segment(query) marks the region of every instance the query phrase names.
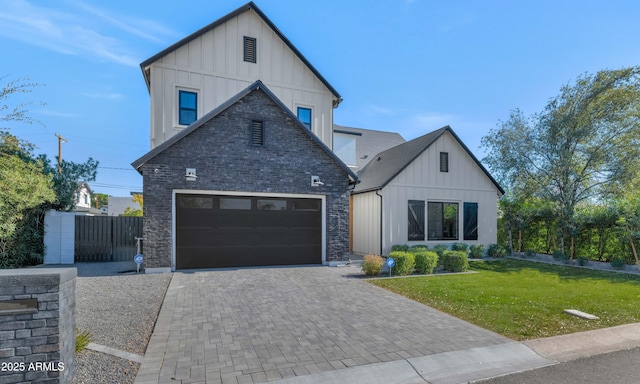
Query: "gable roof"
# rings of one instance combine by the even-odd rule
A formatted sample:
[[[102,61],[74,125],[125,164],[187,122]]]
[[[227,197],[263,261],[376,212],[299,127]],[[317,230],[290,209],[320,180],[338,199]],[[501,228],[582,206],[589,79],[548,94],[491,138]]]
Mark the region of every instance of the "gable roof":
[[[204,27],[184,38],[144,61],[140,65],[148,90],[150,87],[150,79],[148,74],[145,70],[145,68],[163,57],[202,35],[233,18],[249,10],[253,10],[294,53],[312,72],[333,94],[337,100],[335,107],[343,100],[340,95],[333,87],[315,68],[290,41],[275,25],[257,6],[252,0],[250,2],[242,6],[223,17]]]
[[[334,124],[333,129],[334,133],[339,133],[353,135],[357,137],[356,142],[356,166],[359,170],[364,168],[364,166],[372,160],[376,154],[406,142],[406,141],[399,133],[382,131],[342,126]]]
[[[455,133],[451,127],[446,126],[405,143],[382,152],[378,154],[358,173],[361,183],[356,186],[353,193],[359,193],[381,189],[386,185],[444,134],[448,131],[492,182],[503,195],[504,191],[502,188]]]
[[[359,180],[358,176],[331,151],[314,133],[307,129],[299,119],[259,80],[258,80],[233,97],[200,118],[187,127],[147,153],[138,159],[134,161],[131,165],[141,173],[140,167],[153,158],[192,132],[196,130],[255,90],[261,90],[286,114],[292,119],[294,123],[331,157],[348,175],[356,184]]]

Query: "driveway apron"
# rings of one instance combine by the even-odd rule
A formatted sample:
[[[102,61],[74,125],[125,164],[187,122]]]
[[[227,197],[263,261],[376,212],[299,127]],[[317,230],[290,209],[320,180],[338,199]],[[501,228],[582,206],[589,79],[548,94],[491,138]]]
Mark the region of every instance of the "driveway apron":
[[[341,273],[346,268],[310,267],[258,268],[176,272],[173,277],[135,383],[256,383],[376,363],[408,359],[423,356],[507,343],[511,340],[448,315],[429,307]]]

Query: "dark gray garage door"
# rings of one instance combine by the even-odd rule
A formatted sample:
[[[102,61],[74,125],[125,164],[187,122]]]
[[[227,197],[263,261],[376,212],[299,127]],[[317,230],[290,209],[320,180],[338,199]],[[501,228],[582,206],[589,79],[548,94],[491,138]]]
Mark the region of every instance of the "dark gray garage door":
[[[233,267],[299,264],[321,264],[321,213],[321,200],[315,199],[279,198],[178,194],[176,198],[176,269]]]

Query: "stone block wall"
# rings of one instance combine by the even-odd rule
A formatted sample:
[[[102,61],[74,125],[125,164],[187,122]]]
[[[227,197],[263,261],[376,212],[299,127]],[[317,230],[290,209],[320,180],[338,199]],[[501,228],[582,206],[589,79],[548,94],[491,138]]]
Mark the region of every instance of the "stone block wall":
[[[31,268],[24,269],[0,270],[0,383],[6,384],[27,382],[36,383],[70,383],[75,373],[75,314],[76,268]]]
[[[277,103],[261,90],[253,91],[150,160],[142,167],[145,202],[144,211],[145,267],[150,268],[171,267],[172,241],[172,194],[174,190],[205,191],[227,191],[244,192],[248,195],[256,193],[324,195],[326,199],[326,262],[345,261],[349,259],[349,180],[347,172],[308,134]],[[253,120],[264,122],[264,143],[260,146],[251,145],[250,127]],[[198,177],[196,181],[185,181],[185,168],[196,168]],[[311,175],[319,176],[324,185],[317,187],[310,186]]]

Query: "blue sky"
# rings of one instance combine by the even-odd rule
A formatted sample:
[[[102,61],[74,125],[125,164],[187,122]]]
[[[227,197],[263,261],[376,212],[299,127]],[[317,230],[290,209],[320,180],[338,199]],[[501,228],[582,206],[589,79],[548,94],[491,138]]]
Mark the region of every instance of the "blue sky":
[[[345,99],[335,112],[335,124],[398,132],[408,140],[449,124],[479,159],[485,156],[479,147],[481,138],[513,109],[520,108],[527,114],[541,111],[548,99],[558,94],[560,87],[586,72],[640,65],[640,1],[482,1],[368,0],[342,1],[257,0],[256,3]],[[10,98],[9,104],[31,100],[30,114],[45,125],[6,124],[14,134],[36,144],[38,153],[57,155],[56,132],[70,141],[63,144],[63,158],[83,163],[90,156],[101,162],[97,180],[91,184],[95,191],[121,197],[142,189],[142,179],[129,164],[149,150],[149,96],[138,64],[189,34],[246,3],[242,1],[192,1],[188,2],[59,0],[52,1],[0,0],[0,76],[8,76],[1,82],[24,77],[41,84],[29,94]]]

